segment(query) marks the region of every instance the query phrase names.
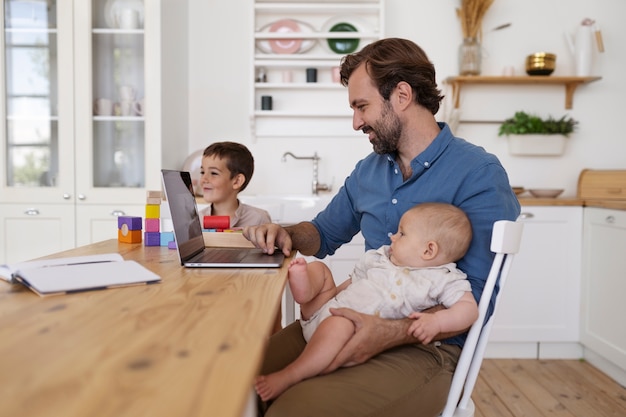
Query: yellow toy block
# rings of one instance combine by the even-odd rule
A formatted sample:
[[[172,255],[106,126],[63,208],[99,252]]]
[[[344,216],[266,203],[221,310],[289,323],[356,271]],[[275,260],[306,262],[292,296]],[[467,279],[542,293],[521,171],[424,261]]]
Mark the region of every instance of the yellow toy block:
[[[160,205],[148,204],[146,204],[146,210],[145,217],[148,218],[160,218]]]

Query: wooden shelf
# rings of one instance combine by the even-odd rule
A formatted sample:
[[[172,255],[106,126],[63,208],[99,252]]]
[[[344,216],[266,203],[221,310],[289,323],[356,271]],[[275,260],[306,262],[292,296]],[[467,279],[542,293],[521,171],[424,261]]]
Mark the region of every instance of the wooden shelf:
[[[463,85],[476,84],[486,84],[499,85],[503,84],[514,85],[527,85],[531,84],[540,85],[565,85],[565,108],[570,110],[573,106],[573,96],[576,89],[579,85],[596,81],[602,78],[598,76],[581,77],[571,76],[456,76],[446,78],[444,82],[452,85],[452,92],[454,99],[454,104],[455,108],[459,108],[460,93]]]

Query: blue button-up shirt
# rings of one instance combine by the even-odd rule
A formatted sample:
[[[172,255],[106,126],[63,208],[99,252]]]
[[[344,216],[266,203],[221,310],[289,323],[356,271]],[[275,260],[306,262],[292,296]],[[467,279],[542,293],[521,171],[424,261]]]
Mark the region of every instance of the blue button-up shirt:
[[[510,186],[507,174],[498,159],[481,148],[453,135],[446,124],[440,122],[441,131],[432,144],[411,162],[412,176],[405,181],[394,155],[380,155],[373,153],[358,163],[339,191],[326,208],[315,217],[313,223],[320,233],[321,247],[316,256],[320,258],[333,254],[337,248],[351,240],[360,230],[365,239],[365,250],[373,249],[390,243],[390,236],[396,233],[401,215],[414,205],[424,202],[443,202],[450,203],[464,210],[472,223],[473,237],[468,253],[456,265],[468,275],[474,297],[478,302],[493,259],[493,254],[490,250],[491,233],[495,220],[515,220],[520,212],[520,205]],[[463,346],[465,335],[445,341]]]

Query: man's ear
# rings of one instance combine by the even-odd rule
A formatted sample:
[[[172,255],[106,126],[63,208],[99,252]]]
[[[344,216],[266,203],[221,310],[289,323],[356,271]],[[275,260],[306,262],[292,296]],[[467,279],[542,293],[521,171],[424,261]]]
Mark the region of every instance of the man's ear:
[[[437,256],[439,248],[437,242],[433,241],[428,241],[424,250],[422,254],[422,258],[425,260],[431,260],[435,258]]]
[[[396,89],[398,104],[401,108],[405,108],[412,103],[413,99],[413,91],[410,85],[406,81],[402,81],[397,84]]]
[[[233,178],[233,189],[238,190],[242,187],[245,182],[246,178],[244,174],[240,173]]]

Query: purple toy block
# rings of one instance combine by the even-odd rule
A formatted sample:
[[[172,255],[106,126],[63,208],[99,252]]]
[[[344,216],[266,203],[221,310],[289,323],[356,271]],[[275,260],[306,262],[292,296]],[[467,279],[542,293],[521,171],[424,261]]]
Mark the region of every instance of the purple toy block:
[[[142,217],[134,216],[118,216],[118,229],[122,229],[125,224],[128,230],[142,230]]]
[[[160,233],[158,232],[145,232],[144,235],[144,245],[147,246],[160,246]]]
[[[176,249],[176,242],[174,241],[170,241],[168,244],[168,248],[171,249]]]

